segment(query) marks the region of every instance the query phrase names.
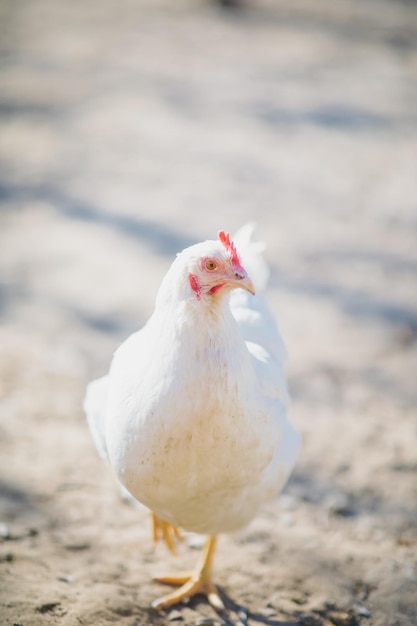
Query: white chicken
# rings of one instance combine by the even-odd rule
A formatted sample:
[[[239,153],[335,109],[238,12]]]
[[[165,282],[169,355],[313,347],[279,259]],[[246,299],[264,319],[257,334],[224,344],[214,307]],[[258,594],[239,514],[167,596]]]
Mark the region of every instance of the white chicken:
[[[212,580],[212,562],[217,534],[231,532],[248,525],[262,505],[278,495],[294,466],[299,446],[299,436],[286,414],[287,394],[283,369],[286,356],[285,348],[276,324],[263,296],[254,292],[265,287],[268,271],[259,244],[251,242],[252,225],[247,225],[235,237],[240,244],[242,263],[230,236],[221,230],[216,241],[206,241],[187,248],[178,254],[160,286],[154,312],[145,326],[126,340],[116,352],[108,375],[89,384],[84,405],[92,435],[100,454],[111,466],[122,485],[154,514],[155,536],[159,530],[170,548],[178,528],[208,535],[198,568],[191,575],[159,577],[158,581],[182,586],[151,604],[156,608],[164,608],[198,593],[206,594],[211,605],[222,609],[223,603]],[[245,267],[253,273],[253,283]]]

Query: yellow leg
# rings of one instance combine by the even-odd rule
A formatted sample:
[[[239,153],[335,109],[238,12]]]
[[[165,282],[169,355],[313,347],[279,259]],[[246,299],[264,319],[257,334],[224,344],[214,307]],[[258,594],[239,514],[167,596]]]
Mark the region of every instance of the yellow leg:
[[[212,563],[215,546],[217,541],[216,537],[208,537],[202,552],[201,557],[195,572],[178,575],[171,575],[155,577],[156,581],[172,585],[181,585],[179,589],[154,601],[151,606],[156,609],[165,608],[178,603],[196,594],[202,594],[206,595],[210,604],[218,609],[224,609],[224,605],[218,592],[212,581]]]
[[[176,555],[176,550],[175,541],[182,539],[181,533],[176,527],[169,523],[160,519],[152,512],[152,534],[154,543],[155,545],[161,536],[162,539],[172,554]]]

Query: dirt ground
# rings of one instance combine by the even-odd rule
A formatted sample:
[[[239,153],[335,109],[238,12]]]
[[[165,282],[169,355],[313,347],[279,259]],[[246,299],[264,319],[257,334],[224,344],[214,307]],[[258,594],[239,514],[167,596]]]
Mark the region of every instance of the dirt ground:
[[[1,0],[0,5],[0,318],[0,505],[0,623],[6,626],[191,625],[227,624],[329,626],[415,626],[417,622],[417,340],[417,5],[410,1],[317,0],[296,2],[248,0],[242,8],[222,9],[206,0],[86,0]],[[148,604],[165,590],[151,576],[164,570],[190,568],[198,558],[199,537],[187,536],[174,560],[162,545],[152,548],[148,511],[123,503],[110,470],[103,466],[91,442],[81,406],[86,382],[106,371],[114,349],[150,315],[158,285],[176,252],[194,242],[213,237],[219,228],[233,230],[248,220],[257,222],[272,270],[268,296],[278,317],[290,354],[288,373],[292,398],[291,414],[303,437],[303,449],[295,472],[280,499],[266,507],[247,529],[233,536],[221,536],[215,563],[216,580],[227,598],[228,614],[219,615],[199,598],[168,612],[154,612]]]

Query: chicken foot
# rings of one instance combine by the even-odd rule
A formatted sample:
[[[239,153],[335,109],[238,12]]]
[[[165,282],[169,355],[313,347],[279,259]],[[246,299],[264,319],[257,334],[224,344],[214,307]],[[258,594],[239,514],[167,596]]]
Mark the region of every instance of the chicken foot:
[[[154,580],[165,584],[174,585],[181,585],[177,590],[158,599],[152,602],[151,606],[156,609],[165,608],[178,603],[195,595],[200,594],[206,595],[209,603],[216,609],[224,609],[224,604],[212,580],[212,561],[217,539],[215,536],[208,536],[198,564],[195,571],[183,574],[175,575],[170,575],[154,577]]]

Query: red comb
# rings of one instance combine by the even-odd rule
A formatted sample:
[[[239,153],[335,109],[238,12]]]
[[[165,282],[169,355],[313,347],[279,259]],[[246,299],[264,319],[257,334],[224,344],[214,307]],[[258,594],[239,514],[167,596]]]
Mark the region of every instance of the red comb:
[[[232,264],[241,267],[241,265],[237,251],[234,243],[231,241],[229,233],[227,233],[224,231],[218,231],[218,238],[222,244],[226,249],[229,252]]]

